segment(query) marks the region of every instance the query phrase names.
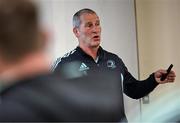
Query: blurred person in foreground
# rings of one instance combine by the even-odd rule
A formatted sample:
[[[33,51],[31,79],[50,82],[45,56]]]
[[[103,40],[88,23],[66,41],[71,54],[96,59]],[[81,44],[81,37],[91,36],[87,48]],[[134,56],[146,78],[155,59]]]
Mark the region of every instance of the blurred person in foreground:
[[[104,85],[98,80],[99,74],[96,78],[96,80],[86,77],[79,79],[77,78],[66,81],[57,77],[50,73],[50,66],[49,61],[45,53],[46,39],[45,33],[40,29],[38,19],[38,14],[36,6],[33,1],[27,0],[0,0],[0,71],[0,121],[71,121],[119,121],[119,113],[121,108],[118,91],[119,92],[118,80],[112,85],[108,81],[113,78],[108,77],[103,81]]]
[[[150,75],[146,80],[140,81],[135,79],[128,70],[121,58],[120,58],[115,54],[109,52],[105,50],[100,46],[101,40],[101,28],[100,19],[97,14],[93,10],[86,8],[80,10],[74,14],[73,19],[73,31],[78,40],[79,44],[75,49],[64,55],[64,56],[57,59],[53,67],[54,73],[60,76],[64,76],[67,78],[71,78],[79,76],[86,76],[96,72],[102,73],[105,71],[110,74],[111,73],[118,78],[119,78],[119,83],[122,83],[123,86],[120,86],[119,89],[124,91],[125,94],[130,97],[134,99],[138,99],[148,94],[159,84],[170,83],[174,82],[175,78],[175,72],[173,71],[170,72],[165,80],[163,81],[160,80],[161,76],[166,73],[166,70],[160,69]],[[121,111],[120,116],[119,116],[121,120],[119,121],[127,121],[124,110],[124,107],[122,105]],[[121,103],[123,105],[123,95],[122,91],[119,91],[119,92]],[[108,82],[112,84],[113,80]],[[103,76],[106,77],[106,74]]]

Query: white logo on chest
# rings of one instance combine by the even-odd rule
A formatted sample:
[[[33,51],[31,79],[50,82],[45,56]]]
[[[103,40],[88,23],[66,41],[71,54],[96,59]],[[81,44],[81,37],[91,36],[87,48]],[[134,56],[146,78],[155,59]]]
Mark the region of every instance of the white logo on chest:
[[[115,61],[111,60],[108,60],[107,62],[107,66],[108,68],[112,68],[112,69],[116,68]]]
[[[82,63],[79,69],[79,71],[84,71],[89,70],[89,67],[84,63]]]

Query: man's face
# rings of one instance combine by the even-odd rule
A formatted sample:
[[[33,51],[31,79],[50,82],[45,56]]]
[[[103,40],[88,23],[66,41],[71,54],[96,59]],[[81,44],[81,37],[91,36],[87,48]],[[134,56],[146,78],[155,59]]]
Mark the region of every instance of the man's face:
[[[95,14],[84,14],[80,16],[81,23],[79,27],[79,28],[74,29],[77,30],[74,32],[76,32],[75,34],[79,41],[80,45],[80,46],[92,48],[96,48],[99,47],[100,43],[101,35],[101,29],[99,17]]]

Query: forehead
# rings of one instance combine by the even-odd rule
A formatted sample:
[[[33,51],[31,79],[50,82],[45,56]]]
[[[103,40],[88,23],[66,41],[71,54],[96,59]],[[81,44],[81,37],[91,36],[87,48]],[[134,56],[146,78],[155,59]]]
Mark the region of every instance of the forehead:
[[[95,14],[93,14],[85,13],[81,15],[80,18],[81,22],[90,22],[99,21],[99,17]]]

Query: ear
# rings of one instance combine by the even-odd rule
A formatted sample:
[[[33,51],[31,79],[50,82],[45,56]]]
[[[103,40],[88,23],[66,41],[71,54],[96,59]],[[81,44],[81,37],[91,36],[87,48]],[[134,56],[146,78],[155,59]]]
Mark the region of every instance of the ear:
[[[73,30],[73,32],[78,39],[79,36],[79,29],[76,27],[74,27]]]

